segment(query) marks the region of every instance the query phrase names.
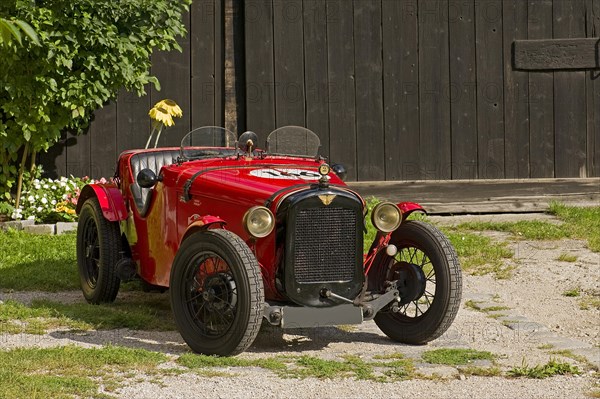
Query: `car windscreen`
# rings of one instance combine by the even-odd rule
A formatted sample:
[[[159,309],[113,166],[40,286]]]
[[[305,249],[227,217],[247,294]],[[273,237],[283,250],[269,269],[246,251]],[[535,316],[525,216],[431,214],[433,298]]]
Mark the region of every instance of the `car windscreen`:
[[[320,147],[320,138],[313,132],[306,128],[298,126],[286,126],[277,129],[270,133],[267,139],[267,153],[274,155],[283,155],[298,156],[315,157],[318,155]]]
[[[225,156],[234,154],[237,140],[236,135],[223,127],[209,126],[197,128],[191,131],[182,139],[180,148],[181,158],[185,160],[197,159],[202,157],[219,156]]]

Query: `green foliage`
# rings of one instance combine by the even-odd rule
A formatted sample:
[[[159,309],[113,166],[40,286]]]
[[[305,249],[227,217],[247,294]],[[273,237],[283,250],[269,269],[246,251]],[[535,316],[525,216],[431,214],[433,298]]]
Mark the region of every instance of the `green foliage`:
[[[587,240],[589,249],[595,252],[600,252],[600,206],[592,207],[574,207],[568,206],[558,203],[552,203],[550,206],[550,213],[555,215],[564,222],[568,230],[573,237]]]
[[[180,17],[192,0],[121,0],[117,2],[109,0],[39,0],[33,6],[31,0],[3,0],[0,4],[0,15],[13,17],[28,22],[38,35],[40,46],[26,40],[21,47],[13,43],[0,47],[0,196],[6,197],[14,186],[20,152],[26,150],[26,155],[47,149],[60,138],[61,131],[68,129],[81,133],[89,121],[93,111],[115,98],[122,87],[142,95],[148,82],[159,88],[157,79],[150,75],[150,55],[155,50],[181,49],[176,40],[186,33]]]
[[[514,367],[507,373],[514,377],[524,377],[538,379],[542,379],[556,375],[575,374],[580,374],[578,367],[565,362],[558,362],[552,358],[549,362],[544,365],[538,365],[531,367],[523,360],[521,367]]]
[[[22,44],[22,32],[35,44],[39,45],[39,39],[36,33],[30,25],[24,21],[13,19],[0,18],[0,45],[9,45],[14,39],[20,44]]]

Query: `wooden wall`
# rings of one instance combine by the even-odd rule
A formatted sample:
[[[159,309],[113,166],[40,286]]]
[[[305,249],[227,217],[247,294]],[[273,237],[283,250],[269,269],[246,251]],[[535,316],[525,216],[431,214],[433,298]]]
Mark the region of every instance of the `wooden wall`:
[[[244,84],[235,92],[240,106],[238,127],[255,131],[263,141],[274,128],[290,124],[306,126],[320,135],[324,154],[348,167],[350,179],[363,181],[437,179],[511,179],[600,176],[600,74],[598,69],[517,70],[513,63],[514,40],[600,37],[600,0],[236,0],[243,15],[233,37],[245,43],[243,60],[236,75]],[[190,34],[182,43],[185,52],[153,55],[153,72],[161,80],[163,91],[140,98],[123,92],[116,103],[99,110],[87,136],[69,137],[51,151],[49,162],[58,174],[111,175],[116,155],[123,149],[143,146],[150,128],[147,112],[155,100],[173,97],[184,109],[184,119],[165,132],[168,141],[174,143],[190,128],[208,124],[224,125],[223,50],[223,0],[195,0],[186,21]]]

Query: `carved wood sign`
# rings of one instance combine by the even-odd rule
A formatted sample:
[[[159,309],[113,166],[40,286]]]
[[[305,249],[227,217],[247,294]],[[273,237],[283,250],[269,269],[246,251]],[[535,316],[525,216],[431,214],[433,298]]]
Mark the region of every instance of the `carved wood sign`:
[[[514,41],[513,46],[514,65],[515,69],[530,70],[580,69],[595,69],[600,68],[599,52],[600,38],[578,38],[574,39],[523,40]]]

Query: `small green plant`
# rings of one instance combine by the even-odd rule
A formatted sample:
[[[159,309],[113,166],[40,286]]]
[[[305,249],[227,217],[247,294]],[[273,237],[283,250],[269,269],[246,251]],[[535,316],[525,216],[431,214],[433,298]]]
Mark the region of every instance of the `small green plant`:
[[[592,295],[585,295],[579,299],[578,303],[581,310],[600,310],[600,297]]]
[[[474,350],[472,349],[448,348],[438,349],[424,352],[422,355],[423,360],[429,363],[435,364],[454,365],[465,365],[476,360],[493,360],[495,356],[491,352]]]
[[[465,375],[477,376],[490,377],[500,376],[502,374],[501,369],[495,366],[489,367],[484,367],[469,366],[465,367],[461,367],[460,372]]]
[[[557,350],[549,352],[551,353],[551,354],[563,356],[577,361],[581,363],[587,364],[589,362],[588,361],[584,356],[578,355],[574,353],[570,350]]]
[[[572,263],[577,261],[578,257],[575,255],[570,254],[566,253],[561,253],[555,260],[559,261],[568,262]]]
[[[579,287],[575,287],[575,288],[570,289],[563,292],[563,296],[570,297],[578,297],[581,295],[581,291]]]
[[[565,362],[559,362],[554,359],[552,359],[544,365],[537,365],[531,368],[523,358],[522,365],[519,367],[514,367],[509,370],[508,375],[515,377],[524,377],[536,379],[541,379],[557,375],[572,374],[570,375],[580,374],[578,367]]]
[[[550,344],[542,344],[544,345],[539,345],[537,348],[537,349],[546,350],[554,348],[554,345]]]

